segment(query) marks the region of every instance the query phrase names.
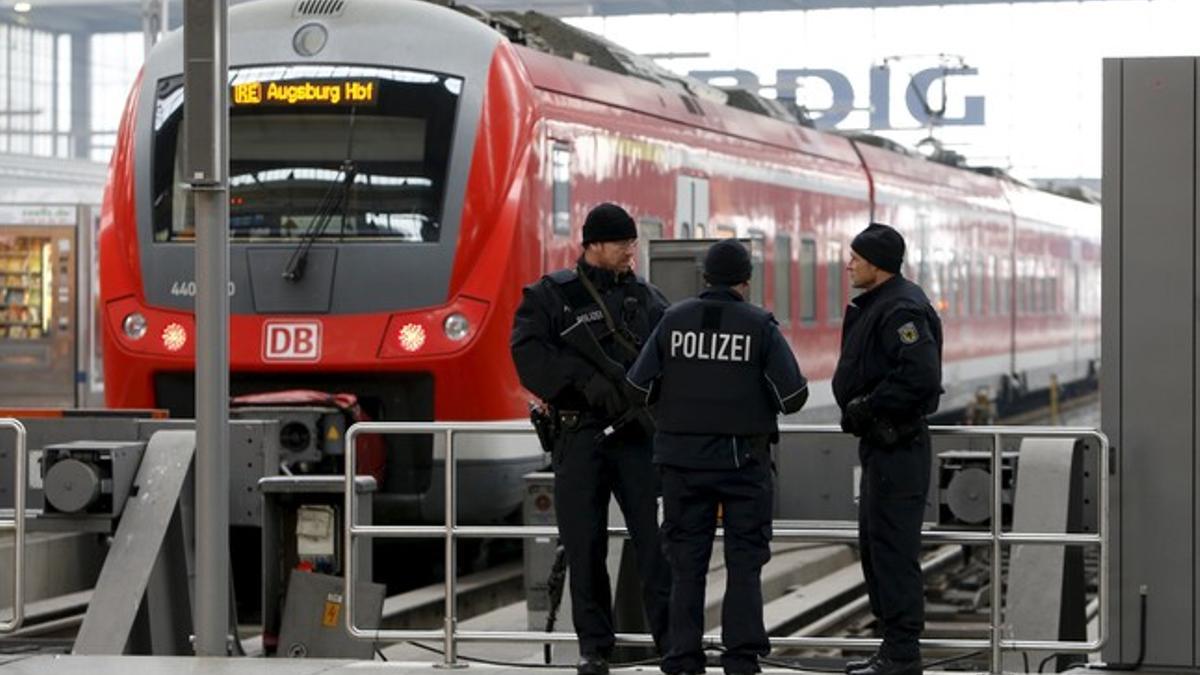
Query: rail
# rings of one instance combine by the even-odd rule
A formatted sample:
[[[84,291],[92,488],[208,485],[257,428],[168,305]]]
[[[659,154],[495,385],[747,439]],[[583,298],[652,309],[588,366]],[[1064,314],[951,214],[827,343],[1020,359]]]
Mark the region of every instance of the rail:
[[[1109,565],[1108,439],[1103,433],[1091,428],[992,426],[953,427],[937,426],[929,429],[934,436],[990,438],[992,442],[991,460],[992,488],[990,532],[921,531],[924,543],[991,544],[991,598],[989,639],[921,639],[923,648],[959,650],[990,650],[990,673],[1002,674],[1002,650],[1031,650],[1079,653],[1098,651],[1107,640]],[[343,513],[345,626],[349,634],[358,639],[381,640],[443,640],[445,667],[456,667],[458,642],[523,642],[538,643],[575,641],[574,634],[530,631],[460,631],[457,627],[457,538],[532,538],[557,535],[557,528],[528,526],[457,526],[457,509],[455,437],[458,433],[533,434],[532,426],[525,422],[365,422],[352,425],[346,432],[345,475],[345,501]],[[1098,443],[1099,471],[1099,497],[1098,534],[1045,533],[1004,533],[1001,528],[1002,486],[1001,456],[1002,442],[1005,437],[1094,439]],[[1099,546],[1099,605],[1097,638],[1086,642],[1003,638],[1001,563],[1002,546],[1015,544],[1038,545]],[[353,624],[354,542],[356,537],[401,538],[442,538],[445,543],[445,616],[442,630],[363,629]],[[445,439],[445,523],[440,526],[359,526],[353,491],[357,437],[365,434],[442,434]],[[772,647],[872,649],[880,644],[879,638],[807,637],[771,637]],[[775,540],[857,543],[857,530],[850,528],[775,528]],[[838,426],[781,424],[780,434],[841,434]],[[618,643],[652,645],[649,634],[617,634]],[[625,528],[609,528],[610,535],[627,535]],[[719,636],[705,635],[706,644],[719,644]]]
[[[24,619],[24,585],[26,494],[27,474],[26,430],[22,423],[13,418],[0,418],[0,428],[12,429],[15,433],[13,485],[13,518],[0,520],[0,532],[14,531],[13,552],[13,606],[11,619],[0,623],[0,633],[11,633],[20,628]]]

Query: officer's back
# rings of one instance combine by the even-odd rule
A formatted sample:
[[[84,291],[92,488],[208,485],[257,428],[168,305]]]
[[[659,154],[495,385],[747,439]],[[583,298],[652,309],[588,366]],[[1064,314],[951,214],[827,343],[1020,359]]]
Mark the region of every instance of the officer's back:
[[[714,243],[705,259],[705,277],[710,285],[696,298],[671,306],[629,373],[629,382],[655,404],[655,460],[662,472],[664,511],[663,531],[672,571],[670,650],[661,667],[667,673],[702,673],[705,662],[702,642],[704,585],[715,534],[718,506],[723,507],[727,580],[722,624],[724,649],[721,662],[727,674],[758,672],[758,657],[770,651],[762,617],[761,568],[770,558],[769,545],[773,502],[769,444],[778,431],[777,414],[799,410],[807,398],[807,383],[771,314],[744,301],[753,267],[747,250],[733,239]]]

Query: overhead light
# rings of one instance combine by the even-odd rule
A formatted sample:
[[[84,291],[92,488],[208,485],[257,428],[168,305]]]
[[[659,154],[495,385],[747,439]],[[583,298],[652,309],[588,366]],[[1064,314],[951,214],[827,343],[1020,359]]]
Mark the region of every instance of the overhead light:
[[[13,11],[17,13],[26,13],[30,12],[32,8],[32,4],[29,2],[16,2],[13,6]]]

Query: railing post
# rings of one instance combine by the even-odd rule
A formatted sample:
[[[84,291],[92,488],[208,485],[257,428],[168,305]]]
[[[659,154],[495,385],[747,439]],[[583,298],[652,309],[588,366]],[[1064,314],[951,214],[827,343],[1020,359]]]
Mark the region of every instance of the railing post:
[[[456,460],[454,450],[454,428],[447,428],[445,432],[444,486],[445,530],[445,582],[444,655],[443,668],[459,668],[464,666],[457,662],[456,643],[457,603],[457,548],[455,536],[457,504]]]
[[[357,513],[355,495],[356,459],[356,443],[360,428],[356,425],[350,425],[345,434],[344,457],[345,474],[343,516],[343,595],[344,621],[347,631],[351,634],[355,633],[354,610],[353,602],[355,582],[354,539],[354,531],[357,521]]]
[[[991,519],[992,548],[991,563],[991,625],[990,672],[994,675],[1000,675],[1002,671],[1002,662],[1000,645],[1002,629],[1002,614],[1001,610],[1002,594],[1001,564],[1002,550],[1000,538],[1002,530],[1002,434],[996,431],[993,435],[992,462],[992,482]]]
[[[22,626],[24,618],[24,586],[25,522],[27,471],[26,430],[21,422],[12,418],[0,419],[0,427],[12,428],[15,433],[14,454],[14,515],[11,523],[0,523],[0,530],[9,529],[14,530],[13,559],[13,603],[12,618],[6,622],[0,622],[0,633],[14,632]]]

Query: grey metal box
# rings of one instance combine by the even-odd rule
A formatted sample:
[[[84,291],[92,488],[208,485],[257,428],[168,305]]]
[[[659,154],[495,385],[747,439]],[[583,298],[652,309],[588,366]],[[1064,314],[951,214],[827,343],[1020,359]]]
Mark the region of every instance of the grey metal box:
[[[374,643],[368,640],[356,640],[345,629],[343,586],[343,578],[308,572],[295,571],[291,574],[279,639],[278,655],[296,658],[348,658],[371,660],[374,655]],[[383,585],[372,583],[357,583],[353,602],[356,627],[367,629],[380,627],[385,589]]]
[[[1200,584],[1197,579],[1197,543],[1200,538],[1200,468],[1196,422],[1200,415],[1200,399],[1196,390],[1198,329],[1196,305],[1200,296],[1198,234],[1198,169],[1197,58],[1105,59],[1103,66],[1103,212],[1102,425],[1114,448],[1110,522],[1112,526],[1111,574],[1110,639],[1104,651],[1105,660],[1131,662],[1139,655],[1139,588],[1147,586],[1145,667],[1193,668],[1200,664]]]
[[[558,543],[558,537],[539,537],[524,540],[524,574],[528,621],[528,629],[533,630],[544,630],[550,604],[548,581]],[[525,475],[525,496],[523,508],[523,524],[537,526],[556,526],[554,507],[554,474],[550,472],[536,472]]]
[[[44,508],[44,516],[58,515],[69,517],[86,514],[118,517],[123,509],[145,448],[145,443],[137,442],[90,441],[85,440],[46,446],[41,453],[41,472],[46,501]],[[69,465],[76,467],[88,467],[86,480],[79,471],[59,471]],[[78,502],[79,508],[61,508],[65,499]],[[94,496],[86,506],[82,505],[90,488],[94,490]],[[96,485],[83,485],[94,481]]]

